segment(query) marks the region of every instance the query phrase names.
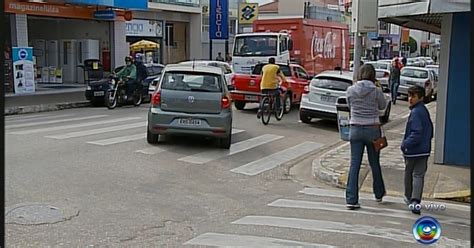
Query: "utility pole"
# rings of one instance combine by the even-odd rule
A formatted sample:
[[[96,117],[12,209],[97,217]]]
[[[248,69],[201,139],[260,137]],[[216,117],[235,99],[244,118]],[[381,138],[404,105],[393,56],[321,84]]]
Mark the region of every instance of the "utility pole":
[[[357,77],[357,76],[360,66],[361,57],[362,53],[362,39],[361,34],[357,32],[357,33],[354,34],[355,43],[354,41],[354,47],[353,72],[353,78],[355,82]]]

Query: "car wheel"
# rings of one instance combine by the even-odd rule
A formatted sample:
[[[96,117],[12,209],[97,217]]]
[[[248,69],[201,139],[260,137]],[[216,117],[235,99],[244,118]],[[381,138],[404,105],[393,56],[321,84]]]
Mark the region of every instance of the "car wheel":
[[[299,116],[300,120],[304,123],[308,123],[306,124],[310,123],[312,118],[306,114],[302,111],[300,109]]]
[[[158,134],[153,134],[147,127],[147,142],[150,144],[157,144],[159,143],[160,135]]]
[[[387,123],[389,120],[391,108],[391,104],[389,102],[389,105],[388,105],[386,110],[384,116],[380,117],[381,122],[383,123]]]
[[[285,114],[289,113],[291,110],[292,105],[291,92],[288,92],[285,96],[283,104],[284,104],[284,108]]]
[[[230,132],[228,136],[229,137],[224,138],[220,138],[219,141],[219,147],[223,149],[230,149],[231,143],[231,138],[232,136]]]
[[[245,108],[246,102],[240,101],[235,101],[234,104],[236,108],[236,109],[241,110],[243,110]]]

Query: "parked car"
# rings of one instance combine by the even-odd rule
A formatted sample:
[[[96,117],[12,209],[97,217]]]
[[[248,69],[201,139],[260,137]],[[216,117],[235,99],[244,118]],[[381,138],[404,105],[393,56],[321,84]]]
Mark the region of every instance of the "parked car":
[[[424,59],[425,63],[425,67],[429,65],[433,65],[434,64],[434,60],[430,57],[421,57]]]
[[[439,65],[438,65],[430,64],[432,65],[427,65],[425,68],[432,70],[437,74],[435,75],[439,77]]]
[[[398,90],[398,94],[401,95],[407,96],[408,88],[414,85],[418,85],[425,88],[425,102],[429,102],[433,97],[436,98],[437,92],[437,85],[436,76],[434,71],[428,68],[424,68],[411,66],[408,66],[401,69],[400,85]]]
[[[353,84],[353,73],[346,71],[343,72],[339,71],[326,71],[319,74],[312,79],[309,86],[305,89],[300,106],[299,117],[303,123],[310,123],[312,118],[316,118],[333,120],[337,120],[336,100],[340,97],[345,97],[348,87]],[[387,102],[387,105],[385,109],[380,111],[380,120],[384,123],[388,121],[389,119],[391,108],[391,99],[388,88],[383,87],[384,91],[384,96]]]
[[[390,88],[389,79],[390,75],[390,71],[385,69],[376,69],[376,75],[377,81],[378,79],[381,84],[381,85],[387,88]]]
[[[415,59],[413,58],[407,58],[407,62],[406,66],[418,66],[418,64],[417,64]]]
[[[109,89],[109,84],[110,78],[105,78],[100,80],[91,82],[88,85],[86,89],[85,94],[86,99],[90,101],[95,106],[102,105],[104,102],[105,91]],[[150,100],[148,92],[148,88],[150,83],[156,78],[157,78],[163,69],[165,65],[157,64],[145,64],[148,73],[148,77],[142,81],[143,97],[143,101],[148,101]],[[117,73],[125,66],[120,66],[114,69],[113,73]]]
[[[234,72],[232,68],[228,63],[219,61],[210,61],[201,60],[197,61],[188,61],[182,62],[179,64],[189,65],[193,65],[191,64],[198,65],[202,65],[218,67],[222,69],[225,75],[227,85],[229,85],[231,82],[232,77],[234,76]]]
[[[181,65],[167,65],[165,68],[157,88],[153,94],[148,114],[147,142],[153,144],[161,142],[164,136],[171,134],[199,135],[215,137],[219,139],[219,147],[229,149],[231,144],[232,116],[231,98],[227,88],[223,71],[219,68],[208,66],[196,66],[179,64]]]
[[[392,66],[391,61],[389,60],[380,60],[376,61],[370,61],[365,63],[367,64],[371,64],[373,65],[375,69],[381,69],[390,71]]]
[[[256,103],[260,102],[261,98],[260,82],[262,77],[261,72],[266,63],[262,63],[256,65],[253,69],[251,74],[234,74],[231,85],[235,88],[231,92],[235,107],[239,110],[243,110],[246,104],[252,102]],[[287,91],[283,104],[286,113],[290,112],[292,106],[300,103],[305,86],[307,86],[311,78],[303,67],[297,64],[290,64],[276,63],[278,64],[288,83],[287,84],[283,83],[282,86],[287,89],[290,84],[291,86],[291,90]]]

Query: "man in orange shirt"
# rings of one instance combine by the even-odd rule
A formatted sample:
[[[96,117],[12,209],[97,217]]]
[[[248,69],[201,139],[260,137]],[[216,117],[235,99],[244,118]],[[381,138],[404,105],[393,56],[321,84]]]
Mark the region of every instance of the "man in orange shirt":
[[[269,58],[268,64],[263,67],[261,72],[262,76],[261,83],[260,81],[260,86],[262,94],[267,94],[275,96],[275,103],[278,110],[282,107],[281,105],[280,92],[278,88],[280,84],[280,80],[277,79],[280,78],[282,82],[287,82],[285,76],[281,71],[279,66],[275,64],[275,58]],[[260,102],[260,106],[257,114],[257,118],[260,118],[262,105]]]

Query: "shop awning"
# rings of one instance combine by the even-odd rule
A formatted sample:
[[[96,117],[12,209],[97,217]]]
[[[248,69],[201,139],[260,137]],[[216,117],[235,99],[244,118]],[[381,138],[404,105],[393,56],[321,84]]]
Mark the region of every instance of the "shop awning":
[[[463,12],[470,11],[470,0],[453,0],[449,1],[443,0],[408,0],[404,1],[388,0],[379,0],[379,5],[378,12],[379,20],[409,28],[426,31],[433,33],[440,34],[441,30],[442,14],[446,13]]]
[[[154,50],[159,48],[159,44],[151,41],[146,40],[142,40],[132,44],[130,47],[131,50],[135,52],[143,50],[145,51]]]
[[[142,10],[146,10],[148,7],[148,0],[65,0],[66,3],[83,5],[102,6],[116,8],[121,9]]]

